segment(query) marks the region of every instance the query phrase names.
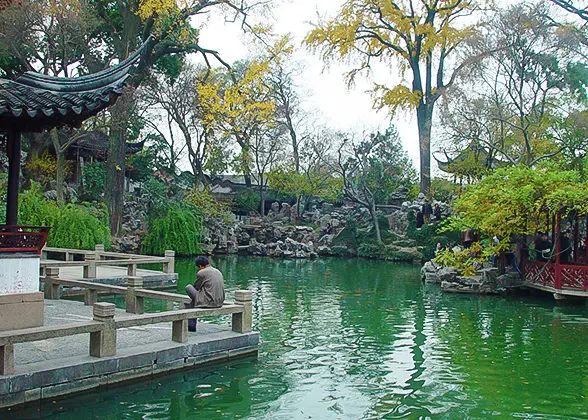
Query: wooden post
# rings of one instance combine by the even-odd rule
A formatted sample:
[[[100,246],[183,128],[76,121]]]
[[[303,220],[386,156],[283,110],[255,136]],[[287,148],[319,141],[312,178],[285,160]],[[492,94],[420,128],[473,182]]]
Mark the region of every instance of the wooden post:
[[[554,289],[561,289],[562,285],[561,276],[561,267],[560,262],[561,242],[560,233],[561,227],[560,214],[558,213],[556,217],[555,230],[555,234],[554,238],[556,246],[555,247],[556,256],[555,261],[555,270]]]
[[[136,314],[144,314],[144,297],[136,295],[136,290],[143,288],[143,278],[131,276],[127,280],[127,288],[125,300],[126,302],[126,312]]]
[[[84,295],[84,303],[86,306],[90,306],[94,305],[97,301],[97,290],[93,289],[87,289]]]
[[[175,251],[171,250],[166,250],[164,254],[165,257],[169,260],[163,264],[163,272],[166,273],[171,274],[175,272]]]
[[[182,320],[174,321],[172,323],[172,341],[182,343],[186,342],[188,339],[188,322],[187,318]]]
[[[103,253],[105,252],[105,248],[104,244],[96,244],[95,247],[95,257],[97,261],[99,261],[103,259]]]
[[[114,356],[116,353],[116,327],[114,319],[115,309],[115,305],[111,303],[100,302],[93,305],[93,319],[103,323],[103,328],[101,331],[90,333],[90,355],[96,357]]]
[[[96,278],[97,273],[96,262],[96,255],[94,254],[87,254],[86,253],[85,258],[88,263],[88,266],[84,266],[83,269],[83,278]]]
[[[235,304],[243,306],[243,312],[237,313],[232,314],[232,330],[236,332],[242,333],[251,332],[252,328],[252,295],[251,291],[247,290],[236,290],[235,293]]]
[[[15,373],[14,362],[14,348],[12,343],[7,343],[0,346],[0,375],[7,375]]]
[[[60,300],[62,288],[60,284],[54,282],[59,276],[59,268],[55,267],[46,267],[45,270],[44,298],[50,300]]]
[[[17,225],[18,219],[18,199],[19,187],[20,169],[21,147],[21,132],[14,128],[8,128],[7,139],[7,153],[9,162],[7,188],[6,207],[6,224],[10,226]]]

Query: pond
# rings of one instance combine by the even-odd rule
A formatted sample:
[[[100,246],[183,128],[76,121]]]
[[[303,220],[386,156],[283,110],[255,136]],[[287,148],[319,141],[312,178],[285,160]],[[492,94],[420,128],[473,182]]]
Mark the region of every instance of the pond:
[[[262,342],[258,359],[241,359],[226,365],[215,365],[53,401],[11,412],[15,418],[38,417],[60,419],[223,419],[228,418],[275,419],[480,418],[586,418],[588,414],[588,313],[586,306],[556,306],[550,296],[498,297],[441,294],[437,286],[421,284],[418,266],[354,259],[289,260],[231,256],[214,258],[214,264],[224,272],[229,298],[234,290],[246,287],[254,292],[254,329],[260,332]],[[176,267],[180,275],[179,291],[196,276],[192,261],[178,261]],[[158,310],[158,303],[149,304],[150,310]]]

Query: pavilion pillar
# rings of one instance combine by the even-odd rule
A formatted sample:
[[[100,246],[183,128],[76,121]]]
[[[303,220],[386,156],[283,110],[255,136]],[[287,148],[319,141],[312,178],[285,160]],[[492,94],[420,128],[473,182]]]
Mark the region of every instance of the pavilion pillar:
[[[8,130],[7,149],[7,153],[9,161],[8,178],[6,209],[6,225],[16,225],[18,221],[18,196],[20,173],[21,141],[21,134],[19,130],[12,128]]]
[[[561,224],[560,215],[558,212],[556,216],[555,231],[555,237],[554,235],[556,257],[555,260],[555,270],[554,289],[561,289],[562,286],[561,275],[560,254],[561,250]]]
[[[574,230],[573,239],[574,243],[573,254],[573,260],[574,262],[578,262],[578,244],[580,240],[579,235],[579,216],[578,214],[574,214]]]

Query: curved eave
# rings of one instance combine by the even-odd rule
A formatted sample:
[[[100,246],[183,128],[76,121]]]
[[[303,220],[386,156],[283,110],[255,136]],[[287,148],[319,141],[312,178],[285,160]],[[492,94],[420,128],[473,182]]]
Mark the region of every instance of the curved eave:
[[[114,84],[106,86],[98,90],[80,92],[76,94],[67,92],[59,93],[43,89],[33,88],[11,81],[0,81],[0,130],[14,128],[27,132],[38,132],[56,127],[68,126],[79,127],[85,120],[103,110],[114,103],[118,97],[122,94],[125,78]]]
[[[101,89],[113,84],[119,84],[127,78],[133,68],[139,61],[146,44],[145,42],[141,47],[125,60],[119,64],[93,74],[74,78],[67,78],[51,76],[33,72],[27,72],[16,79],[16,82],[34,88],[43,89],[55,92],[65,92],[80,93],[97,89]]]

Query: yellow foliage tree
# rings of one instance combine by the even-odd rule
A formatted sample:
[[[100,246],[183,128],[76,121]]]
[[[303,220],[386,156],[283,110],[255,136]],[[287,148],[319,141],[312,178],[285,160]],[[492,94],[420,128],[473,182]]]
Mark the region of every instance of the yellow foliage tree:
[[[357,59],[357,67],[348,74],[350,83],[360,71],[369,70],[372,60],[397,65],[403,77],[408,72],[412,77],[412,85],[401,83],[395,86],[377,85],[373,88],[375,108],[387,107],[392,114],[402,110],[416,110],[419,135],[420,153],[421,191],[428,193],[430,186],[430,147],[433,112],[435,103],[445,89],[453,83],[459,71],[466,66],[466,60],[455,66],[450,75],[446,74],[447,60],[465,40],[474,33],[473,26],[456,27],[456,22],[463,16],[470,15],[476,8],[475,1],[455,0],[347,0],[334,19],[320,22],[306,37],[305,42],[308,47],[320,50],[324,59]]]
[[[241,152],[238,161],[238,170],[244,174],[247,186],[251,186],[251,140],[253,136],[266,130],[275,124],[275,105],[271,98],[270,89],[263,81],[269,70],[268,61],[256,59],[246,63],[235,63],[230,71],[224,70],[215,70],[205,78],[197,83],[197,91],[202,112],[203,123],[218,135],[232,136],[240,146]]]

